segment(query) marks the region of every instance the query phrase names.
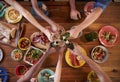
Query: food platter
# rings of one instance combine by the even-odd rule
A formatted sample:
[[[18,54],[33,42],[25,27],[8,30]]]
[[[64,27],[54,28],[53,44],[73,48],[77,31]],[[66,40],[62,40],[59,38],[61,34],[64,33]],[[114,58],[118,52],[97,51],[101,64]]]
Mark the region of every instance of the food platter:
[[[0,50],[0,63],[2,61],[3,57],[3,52],[1,48]]]
[[[91,57],[94,61],[98,63],[102,63],[106,61],[108,58],[108,53],[107,49],[103,46],[99,45],[99,46],[94,47],[91,52]]]
[[[47,49],[49,45],[49,41],[45,34],[41,32],[35,32],[31,35],[30,39],[32,43],[35,47],[46,49]]]
[[[54,72],[50,69],[44,69],[40,71],[38,75],[38,82],[54,82]]]
[[[23,26],[19,26],[19,27],[15,25],[11,24],[9,24],[5,22],[0,21],[0,43],[5,45],[13,47],[17,47],[18,39],[20,38],[23,31]]]
[[[36,62],[40,59],[44,52],[41,50],[35,47],[31,46],[27,51],[25,54],[23,61],[30,65],[34,65],[36,63],[38,63]]]
[[[22,14],[11,6],[9,7],[7,7],[5,13],[5,18],[8,22],[9,23],[18,23],[22,18]]]
[[[74,68],[78,68],[84,65],[85,63],[85,62],[81,57],[74,54],[68,49],[67,50],[65,56],[66,61],[68,65]],[[87,54],[84,48],[80,47],[81,54],[86,55],[87,55]]]
[[[99,40],[101,43],[102,44],[107,47],[112,47],[116,45],[118,41],[119,37],[119,33],[117,29],[115,27],[111,26],[104,26],[100,29],[99,33],[98,37],[99,35]]]

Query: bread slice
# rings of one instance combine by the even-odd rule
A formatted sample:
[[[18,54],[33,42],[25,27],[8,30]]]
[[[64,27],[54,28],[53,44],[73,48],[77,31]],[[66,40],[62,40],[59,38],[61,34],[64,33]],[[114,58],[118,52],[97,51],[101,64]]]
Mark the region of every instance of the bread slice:
[[[14,39],[16,34],[17,29],[16,28],[12,28],[10,34],[11,38]]]

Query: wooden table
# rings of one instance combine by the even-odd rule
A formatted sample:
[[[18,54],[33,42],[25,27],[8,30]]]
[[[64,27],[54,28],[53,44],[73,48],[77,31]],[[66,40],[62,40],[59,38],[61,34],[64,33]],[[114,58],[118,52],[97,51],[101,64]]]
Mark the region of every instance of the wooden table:
[[[83,21],[85,17],[84,13],[80,13],[82,14],[82,19],[78,21],[76,21],[70,20],[69,15],[69,6],[68,2],[45,2],[48,7],[49,11],[49,17],[53,20],[60,24],[60,25],[64,26],[65,29],[70,29],[72,26],[77,24]],[[120,33],[120,3],[111,3],[98,19],[96,21],[83,31],[83,33],[86,33],[92,31],[96,31],[98,32],[101,27],[105,25],[110,25],[115,26],[118,30]],[[114,82],[120,82],[120,46],[120,42],[115,46],[111,48],[107,48],[108,50],[109,56],[108,60],[105,63],[99,64],[101,67],[108,75],[112,80]],[[63,59],[63,64],[62,73],[61,82],[86,82],[87,75],[91,69],[89,67],[87,64],[77,69],[69,67],[65,60],[65,56]],[[0,44],[0,47],[3,49],[4,53],[4,58],[2,62],[0,62],[0,67],[4,67],[7,71],[9,74],[9,78],[8,82],[16,82],[16,81],[18,78],[15,73],[15,69],[17,65],[21,65],[23,64],[28,65],[23,62],[17,62],[13,60],[12,59],[10,55],[11,52],[14,48]],[[55,54],[51,54],[45,61],[43,64],[41,69],[46,68],[52,69],[54,72],[56,67],[58,56],[56,52]],[[97,40],[93,42],[85,42],[80,38],[79,38],[74,41],[78,42],[86,51],[88,56],[90,56],[90,51],[91,53],[92,48],[98,45],[101,45],[99,41],[100,40]],[[29,38],[32,33],[40,30],[37,29],[27,21],[28,20],[23,19],[24,25],[25,23],[26,28],[22,36],[25,36]],[[27,9],[30,10],[31,8],[31,4],[26,2],[18,2],[21,4]],[[83,8],[86,2],[77,2],[77,8],[83,10]],[[49,25],[44,21],[39,18],[35,18],[44,26],[45,26]]]

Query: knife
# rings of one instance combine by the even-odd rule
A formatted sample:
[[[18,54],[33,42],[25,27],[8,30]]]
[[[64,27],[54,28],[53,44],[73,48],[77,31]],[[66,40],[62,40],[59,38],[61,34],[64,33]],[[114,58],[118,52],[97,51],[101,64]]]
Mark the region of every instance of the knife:
[[[21,36],[23,31],[22,22],[20,22],[19,25],[19,27],[16,33],[15,42],[16,46],[18,43],[18,41]]]

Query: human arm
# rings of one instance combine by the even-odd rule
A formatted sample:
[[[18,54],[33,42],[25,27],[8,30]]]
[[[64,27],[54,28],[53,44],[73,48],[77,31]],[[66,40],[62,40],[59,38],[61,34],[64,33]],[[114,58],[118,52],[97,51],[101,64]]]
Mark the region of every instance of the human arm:
[[[74,20],[79,20],[77,19],[81,18],[81,14],[80,13],[76,8],[75,4],[75,0],[69,0],[70,8],[70,18]]]
[[[37,22],[35,18],[29,13],[31,12],[29,12],[24,8],[15,0],[5,0],[6,2],[12,6],[22,14],[28,21],[41,31],[47,36],[50,41],[52,40],[52,32],[45,28]]]
[[[112,1],[110,0],[97,0],[97,2],[89,2],[85,5],[85,9],[84,9],[86,13],[87,9],[90,9],[88,8],[92,7],[94,8],[90,10],[92,10],[89,14],[88,16],[87,14],[87,16],[82,23],[79,24],[75,26],[72,27],[75,27],[67,32],[70,32],[72,38],[77,38],[79,33],[80,32],[86,28],[96,20],[97,20],[98,16],[99,18],[102,13],[110,3]]]
[[[40,9],[37,3],[38,3],[37,0],[31,0],[32,6],[36,13],[43,19],[48,23],[50,24],[51,28],[53,31],[57,31],[58,29],[58,25],[44,14],[42,11],[41,9],[40,11]]]
[[[63,53],[65,48],[63,46],[59,51],[59,58],[57,64],[55,73],[54,78],[54,82],[60,82],[61,75],[62,67],[62,63]]]
[[[73,38],[77,38],[80,32],[86,28],[91,24],[102,14],[103,10],[100,8],[96,8],[93,12],[86,17],[83,22],[75,26],[72,26],[74,27],[67,31],[70,33],[70,37]]]
[[[43,56],[39,59],[37,63],[30,68],[21,78],[16,81],[19,82],[29,82],[31,78],[37,75],[39,71],[39,70],[41,67],[43,63],[48,56],[49,54],[50,56],[50,54],[55,52],[55,49],[53,48],[48,48],[48,49],[44,55],[43,53]]]
[[[109,77],[102,69],[99,65],[94,62],[92,62],[94,61],[87,56],[83,55],[82,55],[81,51],[81,47],[76,43],[74,43],[74,48],[73,53],[75,53],[77,55],[81,56],[81,58],[85,60],[90,67],[97,75],[100,80],[100,82],[112,82],[112,81]]]

